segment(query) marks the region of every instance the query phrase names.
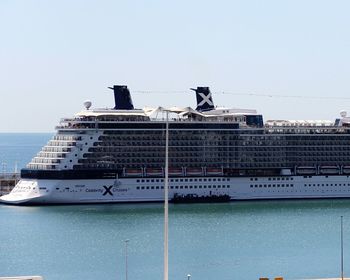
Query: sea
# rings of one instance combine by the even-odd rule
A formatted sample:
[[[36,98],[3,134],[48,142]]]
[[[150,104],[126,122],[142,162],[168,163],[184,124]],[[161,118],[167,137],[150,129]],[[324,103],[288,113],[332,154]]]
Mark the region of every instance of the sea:
[[[169,279],[174,280],[218,280],[256,280],[260,277],[273,277],[281,276],[285,279],[305,279],[327,277],[339,277],[341,272],[341,215],[344,222],[344,264],[345,276],[350,275],[350,199],[345,199],[319,200],[242,201],[225,203],[181,204],[169,204]],[[148,280],[163,279],[163,235],[164,209],[162,203],[134,204],[72,205],[66,206],[16,206],[0,205],[0,276],[41,275],[46,280],[94,280],[98,279],[115,280]],[[12,172],[17,164],[18,169],[23,167],[54,134],[0,134],[0,161],[3,171]]]

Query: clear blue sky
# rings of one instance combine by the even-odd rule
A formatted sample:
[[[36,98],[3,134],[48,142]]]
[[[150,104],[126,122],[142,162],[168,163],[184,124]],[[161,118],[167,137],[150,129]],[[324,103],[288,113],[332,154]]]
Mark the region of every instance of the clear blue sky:
[[[83,100],[90,99],[95,107],[113,107],[112,92],[106,88],[114,84],[127,84],[131,90],[185,91],[178,94],[153,93],[149,94],[134,93],[133,98],[136,107],[164,105],[195,106],[195,98],[187,88],[198,86],[210,86],[213,91],[228,91],[238,93],[274,94],[279,95],[299,95],[307,97],[337,96],[350,98],[350,15],[350,1],[293,0],[257,1],[194,1],[186,0],[166,1],[150,0],[144,1],[92,0],[0,0],[0,118],[0,132],[21,132],[52,131],[61,117],[71,116],[82,108]],[[214,96],[215,104],[229,107],[256,108],[268,119],[335,119],[342,109],[350,111],[350,100],[264,97],[218,94]]]

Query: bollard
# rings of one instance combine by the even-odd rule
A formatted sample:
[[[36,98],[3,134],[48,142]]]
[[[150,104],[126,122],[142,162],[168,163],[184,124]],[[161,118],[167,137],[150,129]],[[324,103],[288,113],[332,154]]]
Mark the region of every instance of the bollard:
[[[263,277],[261,278],[258,279],[260,280],[269,280],[269,278]]]
[[[278,280],[283,280],[283,277],[276,277],[273,279]]]

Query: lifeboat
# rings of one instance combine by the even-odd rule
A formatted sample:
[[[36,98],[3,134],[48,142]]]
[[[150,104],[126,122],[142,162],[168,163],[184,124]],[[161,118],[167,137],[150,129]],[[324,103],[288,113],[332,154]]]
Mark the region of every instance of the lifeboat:
[[[209,175],[223,175],[223,169],[221,168],[207,168],[206,170],[206,174]]]
[[[169,176],[183,176],[183,172],[182,168],[169,168],[168,171]]]
[[[296,172],[299,175],[311,175],[316,174],[316,167],[310,166],[300,166],[302,167],[297,167]]]
[[[337,166],[321,166],[320,169],[320,174],[325,174],[330,175],[335,174],[339,174],[339,167]]]
[[[126,169],[125,170],[125,176],[128,177],[142,177],[143,173],[141,168],[139,169],[132,169],[128,168]]]
[[[146,171],[146,176],[163,176],[163,169],[161,168],[147,168]]]
[[[343,174],[350,174],[350,166],[343,166],[342,170],[343,172]]]
[[[186,171],[187,176],[202,176],[203,174],[203,169],[201,168],[187,168]]]

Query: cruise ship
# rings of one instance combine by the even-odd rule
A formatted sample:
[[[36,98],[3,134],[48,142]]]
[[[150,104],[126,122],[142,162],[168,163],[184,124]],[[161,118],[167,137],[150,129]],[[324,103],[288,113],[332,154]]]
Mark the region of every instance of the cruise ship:
[[[110,88],[114,91],[115,107],[107,109],[93,109],[90,100],[84,103],[85,108],[73,117],[62,119],[56,128],[57,132],[53,137],[21,172],[21,179],[10,193],[1,197],[1,202],[12,204],[56,204],[146,202],[164,201],[166,129],[168,123],[169,141],[169,166],[168,171],[169,201],[180,198],[204,201],[212,198],[232,200],[281,199],[306,198],[350,198],[350,119],[344,110],[335,121],[308,121],[286,120],[263,121],[263,116],[253,109],[235,109],[215,107],[209,87],[199,87],[192,89],[196,97],[197,105],[195,109],[190,107],[154,108],[135,109],[127,86],[117,85]]]

